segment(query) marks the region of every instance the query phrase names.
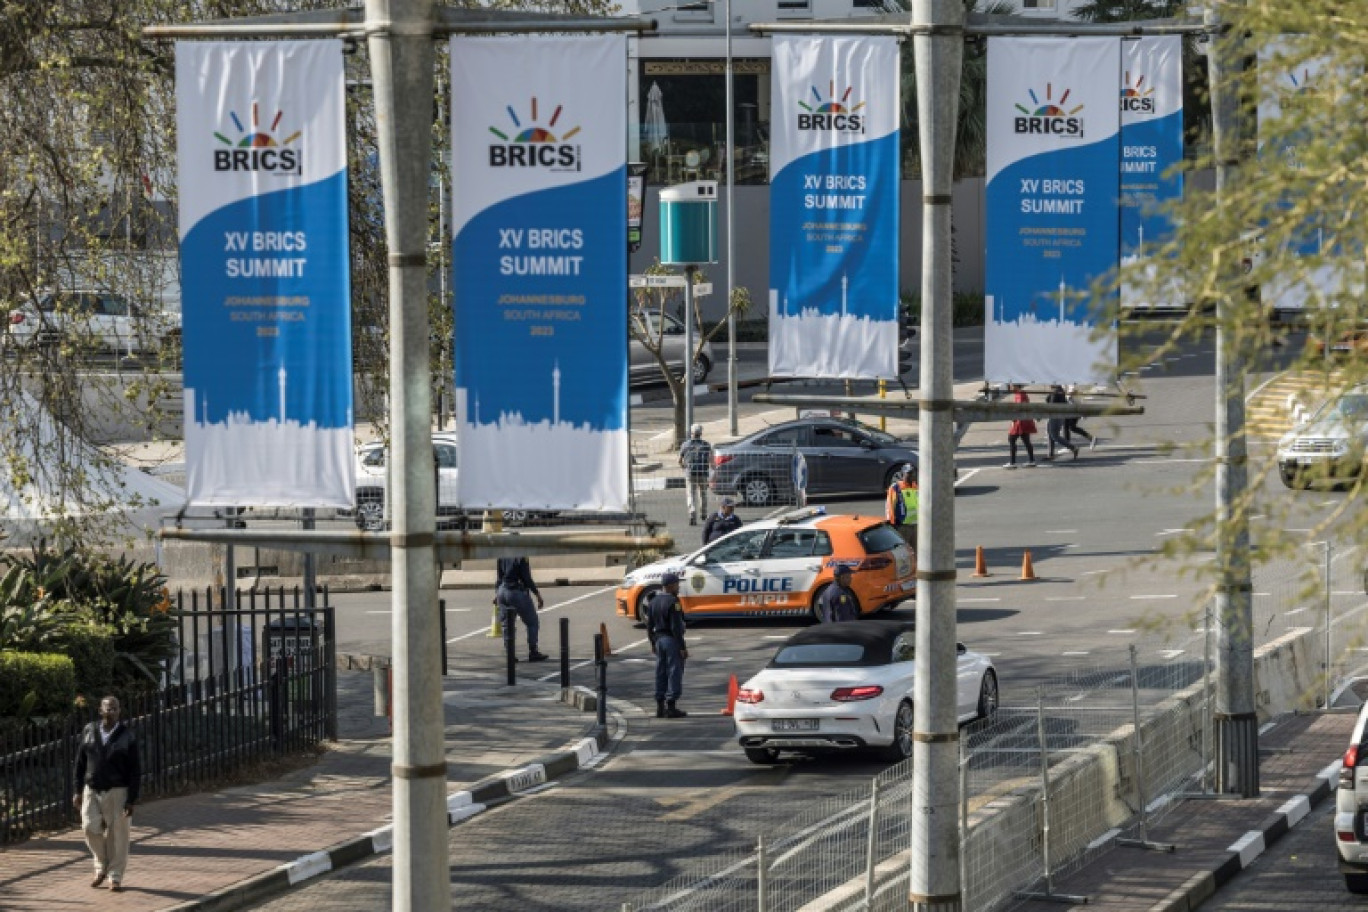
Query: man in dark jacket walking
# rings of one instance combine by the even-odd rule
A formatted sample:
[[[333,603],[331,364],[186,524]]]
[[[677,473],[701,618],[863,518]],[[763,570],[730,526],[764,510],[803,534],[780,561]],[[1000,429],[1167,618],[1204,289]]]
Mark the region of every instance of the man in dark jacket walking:
[[[137,744],[132,732],[120,720],[120,704],[115,696],[105,696],[100,703],[100,721],[88,724],[82,733],[75,764],[75,779],[80,791],[73,801],[81,814],[85,840],[93,856],[96,874],[90,885],[98,889],[108,877],[111,891],[120,892],[127,862],[132,814],[139,797],[141,770]]]

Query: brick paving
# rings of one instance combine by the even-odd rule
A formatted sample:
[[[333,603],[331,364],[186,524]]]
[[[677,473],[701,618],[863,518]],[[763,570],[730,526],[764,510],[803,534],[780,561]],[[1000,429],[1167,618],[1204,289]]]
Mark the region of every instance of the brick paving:
[[[390,746],[385,720],[373,718],[370,673],[339,673],[340,742],[326,751],[316,763],[272,781],[142,804],[135,813],[129,863],[121,895],[90,888],[92,866],[79,829],[37,838],[0,852],[0,908],[7,912],[98,909],[108,912],[167,909],[382,826],[391,819]],[[500,689],[464,681],[446,683],[448,782],[452,791],[574,743],[591,731],[595,718],[556,701],[554,689],[532,684]]]

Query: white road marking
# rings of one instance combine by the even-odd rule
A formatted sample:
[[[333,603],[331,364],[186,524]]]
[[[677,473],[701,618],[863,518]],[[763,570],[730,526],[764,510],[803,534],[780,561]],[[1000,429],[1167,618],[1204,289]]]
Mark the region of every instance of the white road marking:
[[[967,603],[990,602],[999,602],[1001,597],[970,597],[968,598],[957,598],[956,601],[959,604]]]
[[[765,635],[762,639],[771,640],[788,640],[790,637],[787,635]]]
[[[1065,651],[1060,654],[1063,656],[1086,656],[1091,653],[1088,651]]]
[[[1086,576],[1097,575],[1107,573],[1112,571],[1106,570],[1092,570],[1090,571],[1085,571],[1077,575]]]
[[[1115,629],[1107,631],[1108,634],[1117,635],[1131,635],[1137,632],[1133,629]]]
[[[1313,530],[1309,528],[1284,528],[1282,531],[1289,533],[1297,533],[1308,534],[1312,532]]]
[[[1356,596],[1360,593],[1356,590],[1333,590],[1331,595],[1344,596]]]
[[[1019,636],[1040,636],[1044,635],[1044,631],[1020,631],[1016,634]]]
[[[608,586],[562,602],[545,606],[537,611],[540,615],[614,590],[617,586]],[[485,636],[488,632],[487,628],[482,628],[475,631],[449,639],[448,644],[454,643],[477,636]]]
[[[707,662],[728,662],[732,661],[732,657],[726,656],[712,656],[704,660]]]
[[[1054,597],[1046,597],[1046,602],[1082,601],[1086,599],[1086,596],[1069,596],[1067,597],[1058,596]]]
[[[1057,534],[1061,535],[1070,534],[1077,534],[1077,529],[1069,529],[1067,530],[1045,530],[1042,534]]]
[[[1155,533],[1157,538],[1159,536],[1185,534],[1189,533],[1193,530],[1186,528],[1178,528],[1174,529],[1165,529],[1160,532]]]
[[[1169,599],[1178,599],[1178,594],[1144,594],[1142,595],[1133,595],[1129,596],[1129,600]]]
[[[965,474],[953,482],[953,487],[957,487],[970,479],[981,471],[981,468],[974,468],[965,472]]]

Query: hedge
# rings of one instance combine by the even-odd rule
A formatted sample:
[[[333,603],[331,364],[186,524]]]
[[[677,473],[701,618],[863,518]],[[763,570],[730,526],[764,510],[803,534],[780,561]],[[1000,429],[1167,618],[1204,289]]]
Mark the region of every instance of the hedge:
[[[76,692],[92,703],[98,700],[115,688],[116,662],[117,651],[114,639],[114,629],[108,625],[87,622],[69,627],[60,636],[60,648],[74,663]]]
[[[47,715],[67,713],[72,710],[77,691],[75,669],[72,659],[66,655],[5,651],[0,653],[0,716],[18,716],[28,695],[34,693],[36,701],[29,711],[30,715]]]

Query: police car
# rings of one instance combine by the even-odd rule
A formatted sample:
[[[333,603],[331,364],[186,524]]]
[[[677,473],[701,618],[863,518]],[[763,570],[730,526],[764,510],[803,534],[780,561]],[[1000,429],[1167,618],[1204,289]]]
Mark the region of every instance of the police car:
[[[649,597],[659,590],[661,575],[672,571],[680,577],[679,599],[687,617],[811,616],[823,590],[832,583],[836,564],[849,563],[854,567],[851,585],[864,615],[892,607],[915,595],[915,559],[897,532],[879,515],[828,515],[822,507],[811,507],[749,524],[685,556],[668,558],[629,572],[616,591],[616,613],[643,621]]]

